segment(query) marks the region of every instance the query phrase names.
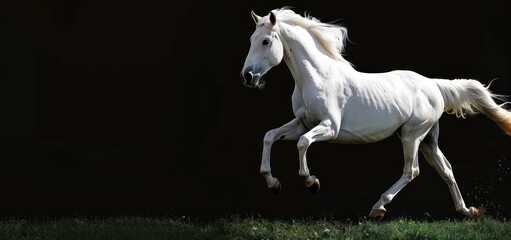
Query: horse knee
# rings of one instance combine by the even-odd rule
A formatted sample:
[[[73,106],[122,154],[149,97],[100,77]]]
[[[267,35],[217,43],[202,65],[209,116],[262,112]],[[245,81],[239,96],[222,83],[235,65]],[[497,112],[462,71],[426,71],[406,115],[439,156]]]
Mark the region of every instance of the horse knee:
[[[300,151],[301,152],[306,150],[310,145],[310,140],[307,138],[303,136],[302,135],[299,139],[298,144],[297,142],[297,147],[298,151]]]
[[[275,133],[274,135],[273,131],[268,131],[265,135],[263,139],[264,146],[265,145],[269,145],[273,144],[275,137]]]
[[[464,205],[460,205],[456,204],[455,209],[456,211],[465,215],[469,215],[470,212],[469,209],[467,209]]]
[[[408,183],[410,182],[418,176],[420,172],[419,168],[412,168],[411,170],[407,171],[403,174],[403,179],[404,177],[407,182]]]

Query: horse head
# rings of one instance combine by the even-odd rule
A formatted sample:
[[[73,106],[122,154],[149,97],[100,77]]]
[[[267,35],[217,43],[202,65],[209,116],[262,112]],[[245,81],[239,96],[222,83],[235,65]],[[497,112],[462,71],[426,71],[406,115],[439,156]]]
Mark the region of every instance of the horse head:
[[[284,53],[283,46],[278,34],[278,27],[277,18],[274,12],[270,12],[268,16],[262,17],[259,16],[252,11],[251,14],[256,26],[256,28],[250,39],[250,48],[241,72],[241,76],[244,86],[262,89],[264,86],[264,81],[260,78],[273,67],[277,65],[282,61]]]

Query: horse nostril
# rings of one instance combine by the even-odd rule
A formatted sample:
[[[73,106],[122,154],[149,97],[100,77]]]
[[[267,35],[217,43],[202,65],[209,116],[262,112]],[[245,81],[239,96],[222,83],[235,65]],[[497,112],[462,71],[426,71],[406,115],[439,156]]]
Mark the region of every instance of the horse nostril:
[[[244,78],[246,82],[249,83],[252,81],[252,73],[248,71],[244,73],[243,74],[243,80]]]

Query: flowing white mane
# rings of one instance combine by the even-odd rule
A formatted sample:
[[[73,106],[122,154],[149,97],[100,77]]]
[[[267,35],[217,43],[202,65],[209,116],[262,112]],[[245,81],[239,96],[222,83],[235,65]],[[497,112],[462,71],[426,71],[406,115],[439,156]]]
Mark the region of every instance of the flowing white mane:
[[[277,18],[281,21],[288,24],[302,27],[310,33],[314,38],[318,46],[334,59],[345,61],[342,55],[344,51],[345,42],[347,38],[347,30],[345,27],[331,23],[324,23],[306,13],[302,16],[285,7],[273,10]],[[263,23],[269,21],[267,16],[265,16],[262,21]]]

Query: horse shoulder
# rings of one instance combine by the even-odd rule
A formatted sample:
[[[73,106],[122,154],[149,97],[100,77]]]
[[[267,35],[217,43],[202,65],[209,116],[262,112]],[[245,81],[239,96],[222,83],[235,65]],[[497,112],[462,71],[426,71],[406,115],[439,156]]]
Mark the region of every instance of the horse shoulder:
[[[295,86],[291,97],[293,113],[294,113],[295,117],[302,119],[305,115],[305,105],[303,99],[303,97],[299,89],[295,83]]]

